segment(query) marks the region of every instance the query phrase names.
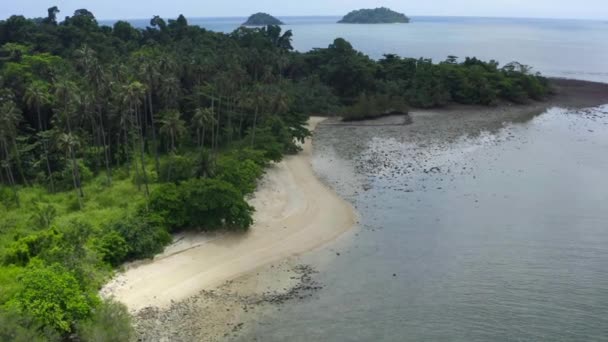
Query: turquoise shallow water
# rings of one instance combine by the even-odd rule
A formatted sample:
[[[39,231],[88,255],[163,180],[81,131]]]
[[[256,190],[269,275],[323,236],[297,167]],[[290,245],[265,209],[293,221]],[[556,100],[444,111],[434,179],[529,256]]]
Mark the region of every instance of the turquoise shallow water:
[[[585,112],[571,112],[556,108],[525,123],[509,124],[498,131],[465,136],[449,142],[438,139],[411,138],[417,128],[321,127],[317,135],[315,164],[319,174],[355,204],[361,213],[361,229],[336,242],[329,249],[305,256],[303,262],[321,265],[321,271],[316,277],[325,287],[311,299],[282,306],[281,311],[259,316],[241,341],[491,341],[608,341],[608,196],[608,106]],[[352,165],[359,177],[349,177],[345,165]],[[359,181],[368,185],[353,191],[348,188]]]
[[[395,53],[403,56],[432,58],[437,61],[444,60],[449,54],[461,57],[472,56],[488,60],[493,58],[504,64],[515,60],[533,66],[535,70],[551,76],[563,77],[608,82],[608,22],[575,20],[483,18],[447,17],[414,17],[412,24],[362,25],[352,25],[336,24],[338,17],[283,17],[283,21],[288,24],[283,28],[294,30],[294,47],[300,51],[307,51],[313,48],[326,47],[337,37],[343,37],[352,43],[354,47],[374,58],[379,58],[386,53]],[[247,18],[191,18],[189,22],[214,31],[230,32],[237,28]],[[144,27],[149,24],[149,19],[143,20],[130,20],[136,27]],[[102,24],[112,25],[113,21],[102,21]]]

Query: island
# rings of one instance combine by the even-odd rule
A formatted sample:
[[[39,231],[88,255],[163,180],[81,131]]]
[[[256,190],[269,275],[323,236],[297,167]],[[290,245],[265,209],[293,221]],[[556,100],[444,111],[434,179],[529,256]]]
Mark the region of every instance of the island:
[[[244,24],[243,22],[243,26],[256,26],[277,25],[284,25],[284,23],[280,20],[266,13],[259,12],[261,13],[252,14]]]
[[[363,9],[352,11],[342,18],[338,23],[363,24],[371,24],[394,23],[409,23],[410,19],[405,14],[393,11],[391,9],[384,7],[372,9]]]

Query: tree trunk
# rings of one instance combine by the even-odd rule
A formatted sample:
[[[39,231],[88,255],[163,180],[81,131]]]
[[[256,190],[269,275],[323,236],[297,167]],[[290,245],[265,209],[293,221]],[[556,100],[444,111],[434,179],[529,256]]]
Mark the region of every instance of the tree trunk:
[[[152,91],[148,92],[148,105],[150,113],[152,135],[154,155],[155,159],[155,164],[157,175],[160,171],[160,162],[157,142],[156,133],[156,128],[153,108],[152,97]]]
[[[26,187],[29,187],[29,183],[26,177],[24,172],[23,167],[21,160],[20,153],[17,146],[16,138],[14,136],[13,138],[13,147],[17,161],[17,167],[21,177]]]
[[[253,126],[251,143],[251,147],[253,148],[255,143],[255,138],[257,122],[258,111],[259,109],[258,105],[256,103],[256,107],[255,109]]]
[[[43,145],[45,156],[47,171],[49,177],[50,185],[50,189],[51,193],[55,193],[54,179],[51,168],[50,164],[48,146],[47,142],[45,138],[42,139]],[[39,131],[41,132],[43,131],[43,127],[41,115],[40,105],[37,105],[38,127]]]
[[[109,146],[107,146],[106,141],[106,134],[103,121],[103,117],[101,113],[101,108],[98,108],[98,113],[99,125],[101,133],[101,138],[104,151],[104,156],[106,171],[108,179],[108,185],[111,186],[112,184],[112,172],[110,164],[109,151]]]
[[[136,110],[135,112],[138,124],[139,124],[140,142],[140,149],[141,165],[143,177],[145,188],[145,193],[147,198],[148,198],[150,194],[149,190],[147,174],[145,164],[145,148],[144,133],[143,128],[142,119],[139,115],[138,111]],[[145,116],[145,112],[144,110],[144,114]]]
[[[84,194],[82,190],[82,186],[79,172],[78,167],[73,148],[70,145],[69,149],[69,153],[72,161],[72,171],[73,181],[76,193],[78,198],[79,204],[81,211],[83,208],[83,202]]]

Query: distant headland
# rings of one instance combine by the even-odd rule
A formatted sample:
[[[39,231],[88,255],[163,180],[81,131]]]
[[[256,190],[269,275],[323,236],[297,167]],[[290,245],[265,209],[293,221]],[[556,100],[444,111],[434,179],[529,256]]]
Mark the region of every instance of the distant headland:
[[[352,11],[342,18],[338,23],[367,24],[394,23],[409,23],[410,19],[404,14],[397,12],[385,7],[370,9],[363,9]]]
[[[243,26],[256,26],[277,25],[284,25],[284,23],[280,20],[276,18],[269,14],[260,12],[255,14],[251,15],[245,23],[243,23]]]

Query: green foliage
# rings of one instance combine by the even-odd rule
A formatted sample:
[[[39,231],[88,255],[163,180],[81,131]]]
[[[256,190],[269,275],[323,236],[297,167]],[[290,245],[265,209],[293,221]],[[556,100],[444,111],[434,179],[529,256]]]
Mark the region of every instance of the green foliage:
[[[345,109],[343,116],[344,121],[350,121],[370,119],[393,114],[408,114],[408,107],[403,98],[396,97],[392,97],[388,95],[382,95],[368,96],[365,94],[360,95],[355,104]]]
[[[126,260],[129,253],[129,247],[124,237],[117,231],[110,230],[107,231],[100,237],[94,241],[95,248],[101,256],[103,261],[115,267],[119,265]]]
[[[187,225],[186,210],[183,205],[183,201],[181,187],[173,183],[169,183],[162,185],[150,195],[149,208],[150,212],[155,213],[164,218],[166,224],[173,229],[181,228]]]
[[[19,205],[18,196],[15,190],[8,187],[2,186],[0,184],[0,205],[4,206],[7,209],[15,208]]]
[[[190,157],[178,155],[171,155],[162,160],[159,175],[160,175],[159,180],[162,182],[171,182],[178,183],[189,179],[195,176],[197,171],[196,159]]]
[[[3,262],[6,265],[26,266],[33,258],[41,254],[52,246],[55,238],[56,233],[53,231],[43,231],[37,233],[31,234],[15,241],[4,251]]]
[[[243,25],[248,26],[256,26],[277,25],[284,25],[284,23],[278,19],[266,13],[260,13],[262,12],[251,15]]]
[[[385,7],[380,7],[382,8],[356,10],[349,13],[341,19],[338,23],[372,24],[385,23],[409,23],[410,19],[406,16],[404,14],[393,11]]]
[[[47,342],[60,341],[61,339],[59,334],[52,330],[34,322],[33,322],[31,318],[24,316],[16,312],[0,310],[0,341],[23,342]]]
[[[131,260],[149,258],[163,251],[164,247],[171,242],[172,238],[166,230],[164,220],[159,216],[146,213],[120,219],[107,225],[104,229],[106,235],[116,233],[125,241],[127,248],[127,252],[123,260],[117,259],[124,253],[119,250],[124,249],[124,244],[117,249],[120,251],[114,251],[113,255],[108,258],[116,263]]]
[[[243,198],[243,194],[231,184],[220,180],[212,179],[192,179],[179,185],[167,184],[157,190],[151,195],[149,208],[150,212],[159,215],[175,230],[185,229],[214,230],[222,228],[241,230],[247,229],[253,222],[251,217],[253,210]]]
[[[135,334],[134,330],[131,325],[131,318],[126,307],[122,304],[112,300],[105,301],[93,310],[91,318],[87,320],[80,322],[76,328],[80,340],[84,342],[107,342],[111,341],[122,342],[129,342],[134,340]]]
[[[47,266],[40,263],[35,263],[26,268],[18,278],[23,287],[9,303],[9,307],[14,307],[20,312],[30,314],[38,323],[52,327],[59,332],[66,333],[71,331],[76,321],[88,317],[93,307],[97,302],[96,297],[92,294],[82,290],[76,278],[73,274],[58,264]]]
[[[249,194],[253,193],[256,187],[256,181],[263,173],[263,169],[252,160],[247,159],[243,160],[239,160],[233,156],[223,156],[218,159],[217,166],[217,173],[216,178],[231,184],[243,194]]]

